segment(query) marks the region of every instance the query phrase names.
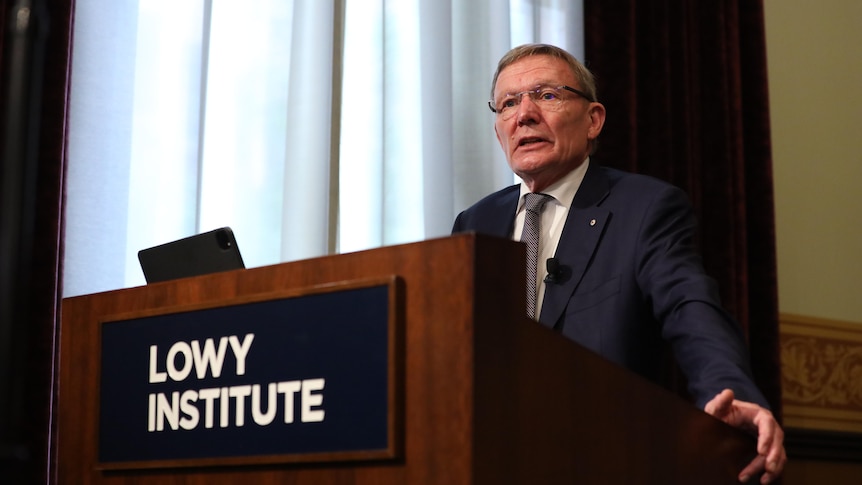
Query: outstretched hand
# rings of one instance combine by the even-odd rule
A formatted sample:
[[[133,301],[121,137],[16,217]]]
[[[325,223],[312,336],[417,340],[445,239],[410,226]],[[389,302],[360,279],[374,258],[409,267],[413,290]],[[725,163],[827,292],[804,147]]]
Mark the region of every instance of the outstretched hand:
[[[754,403],[736,400],[733,391],[729,389],[725,389],[705,405],[704,411],[732,426],[756,433],[757,437],[757,456],[740,473],[738,477],[740,482],[747,482],[752,476],[762,473],[761,483],[766,484],[771,482],[781,474],[787,460],[783,442],[785,434],[770,411]]]

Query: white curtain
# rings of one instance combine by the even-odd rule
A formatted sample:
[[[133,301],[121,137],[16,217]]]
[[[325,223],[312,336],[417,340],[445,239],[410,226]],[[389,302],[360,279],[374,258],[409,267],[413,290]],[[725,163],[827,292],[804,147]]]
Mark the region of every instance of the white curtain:
[[[514,182],[493,132],[493,116],[486,106],[496,61],[511,47],[528,42],[555,43],[583,57],[581,0],[186,0],[77,0],[70,111],[65,243],[64,294],[70,296],[143,284],[137,250],[223,226],[232,226],[248,267],[447,236],[456,213],[485,195]]]

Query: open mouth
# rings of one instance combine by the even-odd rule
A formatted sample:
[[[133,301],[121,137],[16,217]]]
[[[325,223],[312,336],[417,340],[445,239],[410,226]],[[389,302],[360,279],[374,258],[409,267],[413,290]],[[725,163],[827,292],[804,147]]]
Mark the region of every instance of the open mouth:
[[[537,143],[543,142],[546,140],[536,137],[525,137],[519,141],[519,146],[524,146]]]

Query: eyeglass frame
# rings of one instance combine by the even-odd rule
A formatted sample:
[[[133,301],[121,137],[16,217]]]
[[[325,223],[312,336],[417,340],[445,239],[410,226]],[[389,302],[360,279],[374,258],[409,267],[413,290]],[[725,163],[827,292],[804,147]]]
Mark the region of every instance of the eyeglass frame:
[[[531,89],[523,91],[518,93],[508,94],[506,96],[512,96],[513,98],[518,100],[518,105],[519,105],[524,94],[533,93],[540,93],[543,88],[563,89],[573,93],[591,102],[596,102],[595,98],[580,90],[566,85],[554,86],[550,85],[540,84]],[[494,99],[488,101],[489,109],[498,116],[502,115],[502,109],[498,110],[495,106]],[[560,102],[564,101],[561,97]]]

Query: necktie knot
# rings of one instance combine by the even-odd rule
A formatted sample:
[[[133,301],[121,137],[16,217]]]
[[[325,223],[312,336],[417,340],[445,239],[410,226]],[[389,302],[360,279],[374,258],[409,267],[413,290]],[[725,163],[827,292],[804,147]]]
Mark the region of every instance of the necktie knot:
[[[525,210],[536,213],[541,213],[545,205],[551,198],[549,195],[540,193],[526,193],[525,196]]]

